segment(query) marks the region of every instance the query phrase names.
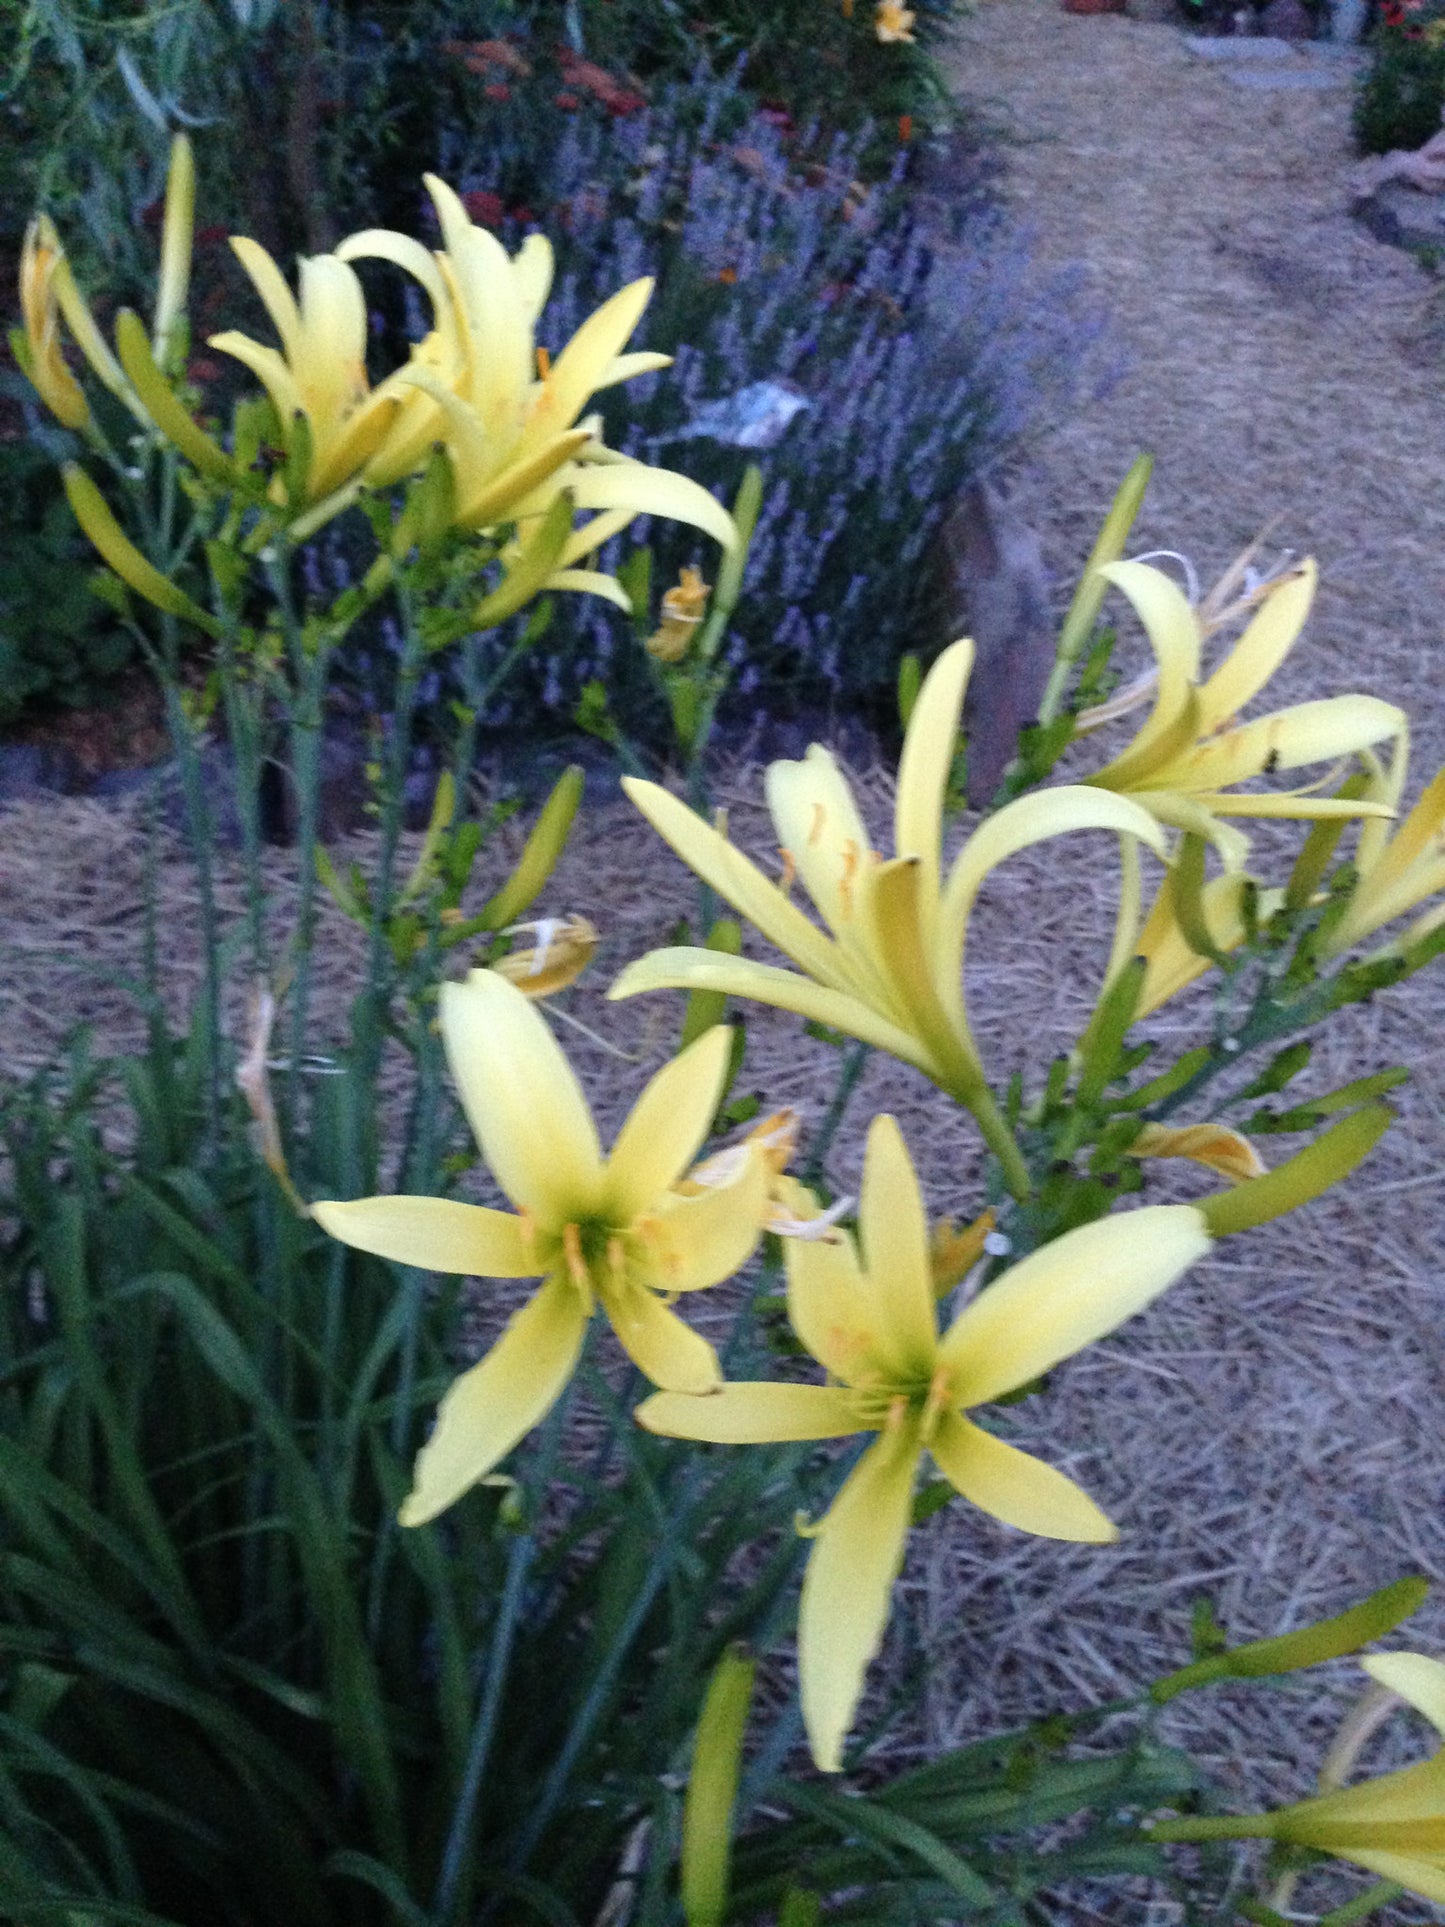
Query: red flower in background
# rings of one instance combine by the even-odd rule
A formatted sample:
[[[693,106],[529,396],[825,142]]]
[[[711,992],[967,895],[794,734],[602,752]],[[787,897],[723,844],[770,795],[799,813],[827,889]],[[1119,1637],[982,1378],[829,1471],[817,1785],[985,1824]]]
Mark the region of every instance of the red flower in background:
[[[462,194],[461,198],[463,206],[471,219],[481,225],[491,228],[497,228],[502,224],[505,210],[500,196],[489,190],[473,190]]]

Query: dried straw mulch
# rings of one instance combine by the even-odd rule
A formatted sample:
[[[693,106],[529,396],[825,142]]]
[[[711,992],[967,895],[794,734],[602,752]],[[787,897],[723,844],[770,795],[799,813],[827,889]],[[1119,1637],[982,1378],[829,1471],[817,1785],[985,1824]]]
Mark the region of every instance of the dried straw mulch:
[[[986,0],[957,42],[958,80],[1029,137],[1010,151],[1009,190],[1046,256],[1087,259],[1115,311],[1132,370],[1105,401],[1038,451],[1016,485],[1067,587],[1115,482],[1141,445],[1159,457],[1141,542],[1187,550],[1206,579],[1277,513],[1277,542],[1319,554],[1326,577],[1311,635],[1282,680],[1287,698],[1367,687],[1412,708],[1422,774],[1445,756],[1435,670],[1445,586],[1431,505],[1445,418],[1439,371],[1420,359],[1427,286],[1410,262],[1376,246],[1348,222],[1340,173],[1348,157],[1344,95],[1245,95],[1190,58],[1173,29],[1061,15],[1047,0]],[[1187,1657],[1190,1602],[1207,1594],[1236,1637],[1268,1634],[1332,1611],[1405,1570],[1445,1577],[1445,1361],[1439,1259],[1445,1167],[1445,969],[1342,1020],[1319,1052],[1318,1088],[1399,1059],[1414,1072],[1399,1124],[1363,1174],[1310,1212],[1228,1247],[1122,1333],[1060,1371],[1049,1395],[1019,1412],[1019,1439],[1082,1479],[1124,1528],[1119,1547],[1085,1551],[1023,1538],[959,1506],[917,1543],[901,1590],[939,1657],[926,1704],[932,1742],[959,1741],[1005,1722],[1122,1693]],[[134,997],[145,895],[144,839],[133,814],[66,802],[16,807],[0,817],[0,1067],[19,1075],[53,1058],[76,1020],[92,1021],[106,1050],[140,1040]],[[969,985],[977,1027],[996,1073],[1078,1033],[1108,926],[1106,850],[1085,838],[996,878],[978,919]],[[587,912],[606,931],[606,951],[571,1007],[636,1060],[627,1066],[568,1028],[562,1034],[604,1117],[615,1120],[669,1044],[673,999],[605,1006],[601,991],[620,962],[662,941],[690,898],[687,876],[624,805],[594,798],[543,908]],[[1301,1796],[1354,1685],[1344,1664],[1282,1688],[1186,1700],[1171,1720],[1244,1800]],[[936,1210],[966,1213],[977,1199],[972,1135],[912,1072],[875,1060],[856,1096],[833,1165],[839,1184],[855,1180],[867,1116],[889,1107],[900,1112]],[[749,1082],[817,1116],[827,1099],[834,1060],[792,1021],[762,1010],[750,1017]],[[161,950],[177,1010],[196,985],[194,878],[180,853],[165,850],[158,872]],[[329,916],[318,955],[318,1048],[340,1032],[359,961],[353,932]],[[758,771],[740,767],[718,783],[740,841],[768,852]],[[1168,1907],[1120,1893],[1061,1898],[1057,1919],[1167,1922]],[[284,930],[295,879],[282,852],[271,875],[276,928]],[[1445,1651],[1445,1611],[1430,1606],[1405,1637]],[[888,772],[863,775],[870,813],[884,832]],[[1184,1003],[1160,1013],[1159,1037],[1191,1021]]]

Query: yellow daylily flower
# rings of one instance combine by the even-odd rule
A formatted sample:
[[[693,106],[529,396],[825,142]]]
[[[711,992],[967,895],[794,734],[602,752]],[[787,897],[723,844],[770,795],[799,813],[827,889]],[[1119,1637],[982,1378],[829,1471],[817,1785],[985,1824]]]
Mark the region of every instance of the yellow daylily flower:
[[[403,387],[396,375],[372,390],[366,372],[367,315],[363,291],[355,272],[336,254],[300,259],[297,298],[267,250],[247,237],[233,237],[231,245],[266,308],[282,344],[279,351],[233,329],[210,337],[210,346],[241,361],[260,380],[273,405],[287,453],[294,456],[298,447],[298,419],[304,421],[308,450],[303,474],[274,481],[272,494],[292,512],[320,504],[358,481],[371,464],[395,480],[386,463],[390,438],[402,439],[426,411],[415,389]],[[430,341],[412,359],[433,359]]]
[[[1321,956],[1335,958],[1445,889],[1445,772],[1443,768],[1424,790],[1411,811],[1390,836],[1381,821],[1364,825],[1355,859],[1357,878],[1342,919],[1322,937]],[[1393,809],[1397,806],[1404,779],[1404,755],[1399,754],[1388,771],[1375,764],[1369,794]],[[1400,942],[1407,946],[1445,920],[1445,904],[1429,910],[1408,928]]]
[[[925,1451],[964,1498],[1012,1526],[1047,1537],[1101,1543],[1118,1536],[1108,1518],[1072,1480],[976,1424],[964,1414],[1028,1383],[1141,1310],[1211,1248],[1201,1213],[1188,1206],[1151,1206],[1078,1228],[1024,1259],[964,1308],[940,1336],[928,1226],[918,1182],[895,1118],[875,1117],[867,1140],[856,1246],[844,1235],[786,1245],[788,1312],[797,1338],[830,1375],[828,1385],[728,1383],[705,1398],[663,1392],[645,1400],[635,1416],[649,1430],[670,1436],[730,1444],[817,1440],[876,1433],[819,1525],[801,1593],[799,1661],[803,1715],[816,1764],[836,1772],[870,1661],[882,1640],[892,1586],[901,1566],[917,1469]]]
[[[915,12],[899,4],[899,0],[877,0],[874,24],[876,37],[881,43],[898,42],[911,43],[915,37],[911,31],[915,20]]]
[[[1445,1902],[1445,1751],[1444,1747],[1427,1760],[1353,1785],[1335,1786],[1313,1798],[1269,1813],[1243,1816],[1212,1816],[1163,1822],[1152,1829],[1153,1838],[1165,1840],[1256,1836],[1321,1852],[1348,1861],[1436,1903]],[[1445,1663],[1415,1652],[1391,1652],[1371,1656],[1360,1662],[1379,1687],[1417,1709],[1445,1739]]]
[[[590,1319],[599,1304],[631,1359],[654,1383],[694,1394],[713,1389],[721,1380],[714,1349],[668,1307],[673,1295],[714,1285],[744,1265],[760,1238],[769,1174],[762,1157],[743,1158],[730,1179],[689,1198],[673,1189],[706,1137],[725,1082],[730,1032],[716,1026],[651,1078],[605,1159],[584,1095],[545,1022],[521,991],[493,970],[442,987],[439,1015],[447,1056],[466,1114],[492,1172],[517,1210],[512,1213],[450,1199],[399,1196],[314,1204],[311,1214],[327,1232],[353,1247],[424,1269],[497,1278],[543,1277],[541,1289],[515,1314],[488,1354],[459,1377],[441,1400],[434,1431],[419,1455],[401,1523],[418,1526],[439,1514],[487,1475],[554,1404],[575,1368]]]
[[[644,278],[619,291],[590,316],[555,358],[539,355],[534,332],[553,280],[552,250],[542,235],[529,236],[514,258],[488,230],[473,223],[456,192],[432,174],[424,177],[442,228],[444,249],[433,253],[413,238],[383,229],[353,235],[338,248],[338,259],[382,258],[408,271],[430,294],[437,317],[443,369],[435,372],[420,363],[399,373],[432,403],[427,439],[444,438],[456,477],[456,527],[476,531],[514,522],[522,542],[564,489],[578,510],[595,512],[567,541],[549,586],[605,592],[609,579],[574,566],[642,512],[690,522],[732,550],[739,539],[733,520],[708,492],[689,478],[637,462],[603,446],[596,421],[578,419],[593,394],[609,386],[670,365],[671,357],[649,352],[624,353],[654,286]]]
[[[683,860],[800,968],[794,971],[693,946],[663,948],[628,966],[608,992],[614,998],[665,988],[711,990],[772,1004],[852,1035],[913,1065],[973,1112],[1017,1193],[1028,1190],[1027,1173],[990,1092],[967,1018],[963,971],[968,926],[978,891],[992,868],[1036,841],[1074,831],[1099,828],[1138,838],[1163,855],[1163,832],[1138,802],[1088,786],[1065,786],[1022,797],[984,822],[959,852],[945,878],[941,853],[945,797],[974,646],[965,639],[946,650],[930,670],[912,711],[898,774],[892,859],[874,853],[846,779],[830,752],[815,744],[801,761],[776,761],[766,772],[767,795],[787,875],[799,877],[827,927],[822,931],[753,863],[677,798],[653,783],[625,777],[625,792]]]
[[[1134,604],[1156,658],[1153,711],[1129,746],[1087,782],[1133,797],[1162,822],[1210,838],[1233,869],[1242,863],[1248,841],[1218,818],[1239,817],[1315,819],[1390,814],[1384,803],[1296,792],[1241,791],[1234,786],[1277,771],[1348,757],[1404,732],[1405,712],[1372,696],[1354,695],[1301,703],[1243,724],[1234,720],[1281,664],[1303,628],[1316,589],[1316,567],[1309,560],[1271,585],[1231,652],[1207,678],[1201,678],[1202,623],[1180,589],[1161,572],[1139,562],[1113,563],[1099,570]],[[1111,718],[1121,707],[1113,703],[1079,718],[1083,732]]]

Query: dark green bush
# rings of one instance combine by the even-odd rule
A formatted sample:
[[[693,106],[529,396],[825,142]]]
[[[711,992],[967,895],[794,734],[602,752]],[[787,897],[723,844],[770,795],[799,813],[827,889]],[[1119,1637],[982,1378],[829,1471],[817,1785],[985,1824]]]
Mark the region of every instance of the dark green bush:
[[[1445,45],[1411,37],[1400,27],[1385,25],[1379,29],[1372,43],[1370,63],[1360,82],[1353,106],[1353,133],[1360,151],[1371,154],[1416,149],[1440,131],[1445,99]]]
[[[0,440],[0,726],[12,721],[26,706],[37,704],[80,706],[96,701],[134,658],[134,646],[114,615],[91,590],[98,559],[77,526],[64,497],[53,452],[30,441]]]

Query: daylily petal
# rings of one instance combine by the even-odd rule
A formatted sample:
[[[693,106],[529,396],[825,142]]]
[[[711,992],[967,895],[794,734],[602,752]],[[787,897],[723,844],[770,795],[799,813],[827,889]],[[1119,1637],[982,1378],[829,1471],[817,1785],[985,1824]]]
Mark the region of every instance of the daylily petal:
[[[968,922],[977,893],[991,870],[1031,844],[1058,835],[1094,828],[1133,835],[1163,857],[1167,849],[1165,836],[1150,814],[1132,799],[1085,785],[1069,785],[1023,796],[986,820],[958,853],[945,888],[940,919],[937,981],[955,1031],[965,1035],[968,1030],[963,988],[963,969]]]
[[[1169,881],[1166,877],[1135,945],[1135,953],[1146,958],[1146,971],[1136,1011],[1136,1020],[1146,1017],[1214,966],[1211,959],[1192,950],[1177,922]],[[1249,880],[1241,873],[1235,872],[1209,880],[1201,891],[1201,911],[1210,934],[1220,951],[1233,951],[1244,939],[1243,894]],[[1271,892],[1261,898],[1260,915],[1266,918],[1277,905],[1281,892]]]
[[[859,911],[862,945],[880,985],[872,1000],[885,1018],[894,1019],[923,1047],[919,1062],[927,1061],[929,1075],[954,1096],[970,1103],[986,1080],[972,1035],[945,1006],[935,974],[936,946],[925,945],[924,925],[937,922],[937,899],[926,900],[928,886],[918,859],[909,855],[874,867],[861,880]]]
[[[704,1398],[676,1393],[653,1394],[636,1409],[634,1416],[645,1429],[657,1434],[720,1444],[751,1444],[821,1440],[851,1435],[861,1429],[851,1393],[841,1388],[761,1382],[724,1384]]]
[[[368,258],[386,260],[403,269],[421,284],[430,298],[435,316],[445,314],[450,299],[447,285],[432,251],[414,237],[387,229],[368,229],[347,237],[335,249],[336,257],[344,262]]]
[[[531,233],[524,239],[512,263],[513,271],[523,309],[534,324],[540,316],[551,291],[554,269],[554,257],[550,241],[542,233]]]
[[[841,1030],[931,1074],[931,1063],[919,1040],[848,991],[833,989],[780,967],[759,963],[692,946],[674,946],[650,953],[627,966],[608,990],[609,1000],[663,988],[704,989],[763,1002]]]
[[[401,1263],[445,1274],[505,1278],[537,1275],[539,1268],[525,1238],[521,1221],[512,1214],[456,1200],[404,1195],[371,1197],[350,1202],[323,1201],[312,1204],[311,1215],[330,1235],[355,1248]]]
[[[276,350],[258,343],[237,331],[233,330],[209,337],[209,346],[240,360],[262,382],[275,410],[283,437],[289,436],[294,417],[305,412],[295,378],[283,355]]]
[[[789,1240],[786,1249],[788,1319],[801,1343],[834,1377],[852,1386],[886,1371],[890,1359],[876,1297],[864,1279],[852,1241],[840,1233],[833,1241]]]
[[[1389,1848],[1406,1842],[1365,1838],[1366,1828],[1408,1824],[1441,1827],[1442,1839],[1434,1844],[1445,1846],[1445,1751],[1417,1764],[1326,1793],[1283,1810],[1278,1817],[1283,1823],[1277,1836],[1334,1851],[1333,1840],[1347,1841],[1352,1834],[1357,1844]]]
[[[637,1284],[618,1291],[604,1291],[603,1304],[617,1337],[633,1362],[652,1382],[676,1394],[696,1396],[714,1392],[722,1383],[722,1376],[714,1348],[647,1289]]]
[[[869,839],[848,784],[830,750],[813,743],[800,761],[780,760],[769,765],[764,779],[767,799],[780,844],[790,854],[807,893],[836,937],[844,940],[857,929],[854,877],[870,855]]]
[[[286,359],[294,363],[300,348],[302,327],[300,310],[283,274],[269,253],[250,237],[232,236],[231,248],[255,286],[280,337]]]
[[[1199,691],[1201,732],[1210,735],[1243,709],[1268,682],[1284,660],[1305,625],[1316,591],[1317,572],[1313,559],[1308,559],[1273,587],[1227,656]]]
[[[840,1771],[842,1747],[861,1695],[866,1671],[880,1644],[887,1621],[892,1588],[903,1561],[919,1447],[916,1425],[906,1422],[885,1432],[854,1468],[819,1527],[803,1583],[799,1612],[799,1671],[803,1717],[816,1765],[823,1771]]]
[[[441,1400],[434,1430],[417,1457],[411,1491],[398,1516],[404,1526],[422,1525],[451,1505],[496,1466],[553,1405],[577,1365],[588,1320],[580,1296],[565,1278],[554,1276],[515,1314],[488,1354],[453,1383]]]
[[[473,970],[464,982],[443,984],[440,995],[441,1026],[447,1058],[469,1121],[488,1164],[510,1200],[544,1222],[555,1225],[592,1214],[602,1188],[601,1152],[591,1115],[575,1075],[543,1019],[522,992],[495,973]]]
[[[989,1433],[957,1413],[945,1413],[928,1448],[947,1479],[972,1504],[1005,1523],[1039,1536],[1077,1542],[1108,1543],[1118,1538],[1117,1529],[1089,1496],[1064,1474]]]
[[[763,1157],[755,1151],[747,1152],[731,1182],[708,1187],[692,1197],[668,1193],[640,1224],[653,1265],[652,1282],[666,1292],[684,1292],[708,1288],[733,1275],[749,1260],[759,1241],[766,1215],[771,1174]]]
[[[655,286],[651,278],[641,278],[615,293],[585,320],[554,361],[535,406],[533,420],[552,433],[571,426],[638,325]]]
[[[1192,792],[1224,788],[1278,769],[1292,769],[1311,762],[1334,760],[1395,736],[1404,725],[1404,713],[1396,706],[1370,696],[1349,695],[1302,703],[1260,718],[1201,743],[1160,770],[1150,780],[1160,788],[1180,787]]]
[[[822,933],[750,859],[679,799],[657,784],[625,776],[621,784],[628,797],[679,857],[761,933],[819,983],[843,988],[854,984],[854,974],[834,943]]]
[[[1445,1737],[1445,1663],[1422,1654],[1407,1652],[1391,1652],[1368,1656],[1361,1662],[1364,1669],[1377,1682],[1405,1700],[1418,1711]]]
[[[1144,626],[1160,672],[1154,710],[1126,751],[1094,779],[1114,785],[1138,780],[1150,766],[1151,756],[1188,703],[1198,674],[1200,642],[1197,620],[1184,594],[1165,574],[1142,563],[1119,562],[1105,565],[1098,571],[1125,592]]]
[[[1190,1205],[1143,1207],[1079,1227],[1030,1254],[964,1308],[942,1341],[941,1356],[952,1369],[958,1403],[966,1407],[986,1403],[1022,1386],[1131,1318],[1209,1251],[1212,1243],[1200,1213]]]
[[[630,618],[634,612],[631,600],[616,580],[599,571],[576,569],[561,569],[548,576],[543,586],[548,592],[570,592],[590,594],[609,601]]]
[[[1445,1859],[1369,1850],[1352,1850],[1342,1857],[1384,1879],[1392,1880],[1409,1890],[1429,1900],[1445,1904]]]
[[[930,950],[934,939],[932,907],[939,889],[944,796],[958,738],[960,716],[974,657],[974,644],[965,638],[946,649],[932,666],[919,691],[906,734],[898,770],[895,810],[895,854],[916,857],[924,868],[920,898],[929,908],[923,919],[923,942]]]
[[[872,1120],[867,1140],[860,1202],[859,1229],[866,1288],[874,1304],[876,1321],[890,1353],[905,1376],[926,1377],[932,1368],[938,1340],[928,1225],[917,1178],[896,1119],[883,1113]]]
[[[635,1103],[614,1144],[605,1168],[605,1210],[618,1221],[628,1221],[656,1202],[692,1162],[708,1134],[721,1097],[733,1035],[730,1028],[716,1024],[655,1074]]]
[[[728,552],[738,548],[739,534],[730,514],[700,484],[672,471],[650,468],[640,463],[626,463],[598,468],[588,467],[571,486],[578,510],[603,510],[622,508],[685,522],[714,537]]]

